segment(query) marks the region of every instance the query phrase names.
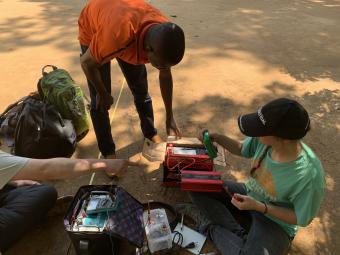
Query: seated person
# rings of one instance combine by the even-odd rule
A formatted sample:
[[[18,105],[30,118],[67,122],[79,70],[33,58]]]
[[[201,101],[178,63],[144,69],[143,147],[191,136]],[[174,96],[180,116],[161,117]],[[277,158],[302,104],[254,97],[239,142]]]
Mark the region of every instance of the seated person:
[[[301,141],[310,128],[310,120],[307,112],[297,101],[281,98],[269,102],[254,113],[243,115],[238,118],[238,124],[242,133],[248,136],[242,143],[221,134],[210,133],[210,138],[233,154],[253,159],[249,178],[246,183],[227,181],[224,185],[226,192],[218,193],[190,193],[193,205],[181,208],[205,225],[200,230],[205,231],[223,255],[243,254],[260,255],[269,254],[276,255],[287,254],[292,240],[297,232],[298,226],[307,226],[317,214],[324,196],[325,185],[323,168],[318,158],[308,146]],[[251,222],[248,230],[240,221],[235,220],[235,216],[244,218]]]
[[[90,173],[100,171],[104,171],[118,177],[122,176],[131,162],[121,159],[73,159],[63,158],[41,159],[33,159],[15,156],[6,153],[0,150],[0,254],[5,251],[26,232],[41,221],[41,220],[54,205],[57,198],[57,192],[54,187],[36,182],[36,181],[55,180],[59,180],[71,178]]]

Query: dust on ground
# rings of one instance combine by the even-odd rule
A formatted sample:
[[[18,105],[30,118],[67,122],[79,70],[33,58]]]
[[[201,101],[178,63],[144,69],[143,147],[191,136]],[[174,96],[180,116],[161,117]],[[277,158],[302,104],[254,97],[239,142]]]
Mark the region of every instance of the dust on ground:
[[[273,1],[246,0],[240,1],[213,0],[209,1],[181,0],[151,0],[150,2],[183,28],[186,34],[186,53],[183,61],[173,69],[174,85],[174,114],[184,136],[195,136],[198,129],[206,128],[242,139],[235,120],[239,114],[251,111],[271,99],[284,96],[296,99],[306,107],[313,122],[312,130],[305,140],[321,159],[326,173],[327,190],[325,199],[318,217],[307,227],[301,229],[294,241],[290,254],[337,254],[340,248],[337,238],[340,234],[339,179],[340,117],[340,32],[340,0],[309,1],[305,0]],[[1,80],[0,109],[4,109],[7,105],[34,90],[44,65],[51,64],[67,69],[88,94],[86,83],[79,64],[79,47],[77,39],[77,19],[85,0],[24,0],[1,0],[0,5],[0,74]],[[132,96],[126,85],[117,64],[112,62],[112,90],[116,99],[123,83],[123,92],[112,122],[112,132],[117,145],[119,156],[143,161],[140,155],[142,140],[137,113],[134,108]],[[174,189],[165,189],[160,186],[161,174],[159,163],[146,163],[144,168],[132,168],[119,184],[142,202],[151,199],[174,203],[188,199],[184,193]],[[47,254],[73,254],[70,242],[61,225],[52,221],[42,225],[23,238],[6,254]],[[164,109],[157,81],[157,72],[149,67],[149,91],[153,99],[156,125],[161,135],[165,138],[164,121]],[[224,170],[229,178],[241,180],[246,176],[238,171],[247,169],[249,162],[228,155],[228,165]],[[99,156],[94,135],[92,131],[79,145],[75,156],[82,158]],[[74,194],[80,185],[89,184],[90,176],[56,183],[60,194]],[[97,174],[94,183],[110,183],[106,176]]]

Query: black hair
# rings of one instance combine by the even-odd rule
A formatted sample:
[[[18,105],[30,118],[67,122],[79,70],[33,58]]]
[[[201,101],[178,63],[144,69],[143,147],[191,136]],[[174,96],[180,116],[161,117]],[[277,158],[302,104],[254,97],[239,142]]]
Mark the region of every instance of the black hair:
[[[167,22],[168,23],[163,23],[153,26],[152,29],[153,38],[154,38],[152,47],[159,55],[164,62],[171,65],[175,65],[179,63],[182,59],[184,55],[185,47],[185,38],[183,30],[177,25],[173,23]]]

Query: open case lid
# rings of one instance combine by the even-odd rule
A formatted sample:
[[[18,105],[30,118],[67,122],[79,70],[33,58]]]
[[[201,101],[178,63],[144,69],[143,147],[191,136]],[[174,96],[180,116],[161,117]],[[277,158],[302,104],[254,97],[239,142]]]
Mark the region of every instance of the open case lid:
[[[143,205],[122,188],[114,185],[89,185],[80,187],[73,200],[64,218],[64,226],[67,232],[72,232],[72,217],[77,206],[79,201],[87,199],[91,191],[109,191],[119,199],[119,205],[116,211],[108,212],[108,220],[105,229],[102,233],[104,233],[124,239],[128,241],[132,244],[138,247],[142,247],[143,243],[143,227],[142,223],[143,211]]]

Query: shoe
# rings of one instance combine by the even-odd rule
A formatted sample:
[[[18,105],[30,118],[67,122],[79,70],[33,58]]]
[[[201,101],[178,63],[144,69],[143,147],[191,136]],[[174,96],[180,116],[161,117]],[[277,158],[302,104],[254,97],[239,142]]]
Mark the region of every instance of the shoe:
[[[166,145],[166,143],[161,141],[162,142],[153,142],[152,140],[145,138],[143,148],[142,155],[148,160],[153,162],[154,161],[162,161],[164,160]]]
[[[163,142],[162,138],[158,135],[157,134],[150,139],[153,143],[159,143]]]
[[[58,217],[63,216],[67,213],[66,212],[74,198],[72,195],[67,195],[58,198],[54,206],[48,213],[48,217]]]
[[[204,229],[209,225],[211,224],[211,221],[199,210],[197,206],[191,203],[183,203],[179,204],[176,204],[174,208],[178,215],[183,214],[189,217],[195,222],[197,230],[198,229]]]

